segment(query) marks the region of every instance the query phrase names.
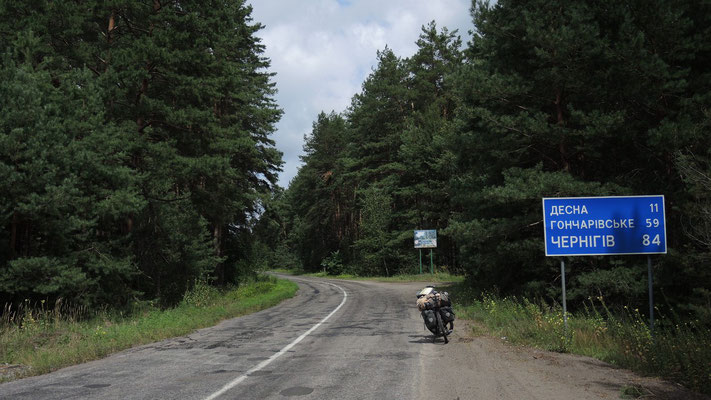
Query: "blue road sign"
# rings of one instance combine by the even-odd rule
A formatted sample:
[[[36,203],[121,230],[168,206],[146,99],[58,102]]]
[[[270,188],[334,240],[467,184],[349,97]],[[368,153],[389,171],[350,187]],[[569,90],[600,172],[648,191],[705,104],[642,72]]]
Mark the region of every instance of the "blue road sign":
[[[573,256],[631,254],[663,254],[667,253],[666,238],[664,196],[660,195],[646,196],[552,198],[543,198],[543,213],[545,245],[546,256]]]

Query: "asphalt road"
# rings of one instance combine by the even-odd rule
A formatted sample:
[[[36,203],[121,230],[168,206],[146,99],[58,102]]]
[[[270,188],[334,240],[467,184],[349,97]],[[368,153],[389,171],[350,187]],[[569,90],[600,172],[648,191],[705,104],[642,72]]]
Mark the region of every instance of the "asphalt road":
[[[343,281],[291,277],[301,287],[296,296],[273,308],[247,316],[226,321],[214,327],[200,330],[190,335],[130,349],[101,360],[67,368],[46,375],[0,384],[0,399],[281,399],[359,399],[520,400],[618,399],[623,388],[636,387],[648,398],[671,400],[710,399],[659,379],[640,376],[587,357],[547,352],[508,344],[505,339],[473,335],[468,322],[457,321],[449,345],[440,340],[433,344],[431,334],[425,330],[415,304],[415,293],[425,285]]]
[[[50,374],[20,380],[0,385],[0,399],[284,399],[289,397],[315,399],[412,399],[418,397],[418,383],[425,347],[444,346],[441,341],[433,345],[429,332],[425,331],[415,305],[415,294],[424,284],[389,284],[293,278],[301,287],[296,296],[273,308],[247,316],[226,321],[214,327],[200,330],[193,334],[127,350],[104,359],[63,369]]]

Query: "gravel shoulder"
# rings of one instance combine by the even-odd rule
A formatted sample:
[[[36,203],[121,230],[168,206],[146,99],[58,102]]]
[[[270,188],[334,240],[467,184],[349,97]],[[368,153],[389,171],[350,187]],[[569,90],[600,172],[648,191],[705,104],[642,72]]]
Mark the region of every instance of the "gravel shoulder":
[[[472,335],[472,322],[459,320],[449,344],[444,346],[441,342],[428,348],[421,361],[420,399],[426,399],[435,396],[445,399],[529,399],[552,400],[587,399],[620,399],[623,388],[632,386],[640,388],[644,399],[685,400],[709,400],[709,397],[689,391],[681,386],[655,378],[641,376],[589,357],[551,352],[532,348],[512,345],[499,338]]]

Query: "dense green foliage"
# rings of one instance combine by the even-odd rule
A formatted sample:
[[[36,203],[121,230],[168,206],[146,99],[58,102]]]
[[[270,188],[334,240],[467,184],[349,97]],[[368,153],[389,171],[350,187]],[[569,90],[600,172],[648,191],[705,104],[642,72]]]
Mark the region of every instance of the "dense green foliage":
[[[219,283],[237,282],[246,271],[243,265],[252,254],[248,228],[261,196],[270,191],[282,159],[269,136],[281,114],[272,99],[274,91],[263,47],[254,33],[262,27],[253,21],[245,1],[159,1],[143,2],[119,1],[1,1],[0,11],[0,221],[0,303],[45,299],[52,304],[60,298],[74,303],[123,305],[145,298],[174,305],[197,279],[212,279]]]
[[[120,1],[0,2],[0,244],[0,303],[35,300],[121,305],[148,298],[175,305],[197,279],[235,283],[259,264],[340,274],[392,275],[417,271],[418,253],[412,247],[413,229],[438,229],[435,261],[440,270],[466,274],[471,288],[555,299],[561,294],[557,259],[543,257],[541,196],[665,194],[669,255],[655,258],[656,296],[661,306],[711,322],[711,145],[711,10],[707,4],[690,1],[503,1],[472,4],[473,39],[464,46],[456,33],[431,23],[422,29],[414,56],[401,59],[388,47],[377,53],[377,63],[346,111],[318,114],[305,144],[304,164],[286,191],[273,186],[281,160],[269,136],[281,113],[272,100],[274,89],[249,5],[241,1]],[[582,257],[569,260],[569,298],[574,305],[602,293],[613,306],[642,306],[646,300],[646,259],[639,257]]]
[[[472,288],[553,299],[560,297],[559,260],[544,257],[541,197],[652,194],[665,194],[669,254],[654,258],[656,299],[664,306],[711,321],[710,225],[711,121],[711,7],[692,1],[499,1],[493,6],[480,2],[472,5],[473,39],[464,47],[455,32],[437,28],[434,22],[422,28],[415,55],[402,59],[387,48],[378,53],[378,62],[347,110],[319,115],[305,144],[304,164],[288,189],[264,203],[269,212],[261,222],[277,263],[310,271],[378,275],[415,272],[418,261],[412,242],[413,229],[438,229],[438,243],[435,260],[439,267],[466,274]],[[646,302],[646,257],[580,257],[569,260],[569,300],[579,305],[591,296],[604,295],[611,305],[642,307]]]

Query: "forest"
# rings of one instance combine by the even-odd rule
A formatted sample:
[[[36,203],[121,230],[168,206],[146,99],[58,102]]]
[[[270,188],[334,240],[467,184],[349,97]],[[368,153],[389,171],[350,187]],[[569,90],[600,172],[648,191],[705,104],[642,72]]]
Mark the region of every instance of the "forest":
[[[115,1],[0,1],[0,108],[0,304],[15,304],[25,301],[122,308],[146,300],[168,307],[180,301],[186,291],[199,280],[220,285],[235,284],[252,271],[250,227],[258,213],[259,198],[269,195],[283,161],[270,136],[282,113],[274,101],[275,88],[260,39],[255,34],[262,26],[251,19],[251,8],[242,1],[146,1],[121,0]]]
[[[36,301],[122,308],[144,300],[167,306],[176,305],[197,281],[219,286],[234,285],[266,267],[366,276],[389,276],[417,271],[418,253],[413,247],[413,229],[437,229],[436,270],[464,275],[473,291],[557,301],[560,297],[560,259],[544,255],[541,197],[665,195],[668,253],[654,257],[655,293],[660,307],[711,325],[711,5],[689,0],[613,1],[504,1],[471,3],[472,39],[464,44],[459,33],[432,23],[422,27],[413,56],[401,57],[387,46],[377,53],[377,62],[346,110],[323,110],[305,137],[303,164],[287,189],[275,185],[283,161],[271,136],[282,113],[274,99],[276,89],[258,32],[261,28],[245,1],[38,1],[0,3],[0,304]],[[573,305],[603,295],[611,305],[644,308],[647,297],[647,265],[645,256],[567,258],[568,299]]]
[[[363,276],[416,273],[419,253],[413,247],[413,229],[437,229],[438,246],[434,253],[436,269],[463,275],[474,291],[560,302],[561,290],[560,258],[544,256],[541,197],[665,195],[668,253],[653,257],[655,299],[661,309],[711,323],[711,158],[711,69],[711,7],[694,1],[501,1],[494,5],[475,1],[471,8],[473,38],[464,45],[459,34],[433,22],[422,28],[414,56],[400,57],[387,47],[378,52],[378,61],[347,109],[318,114],[304,146],[303,165],[287,189],[273,192],[255,229],[268,264],[336,274],[345,273]],[[566,257],[569,302],[579,306],[587,299],[604,297],[608,305],[645,308],[648,300],[646,256]]]

